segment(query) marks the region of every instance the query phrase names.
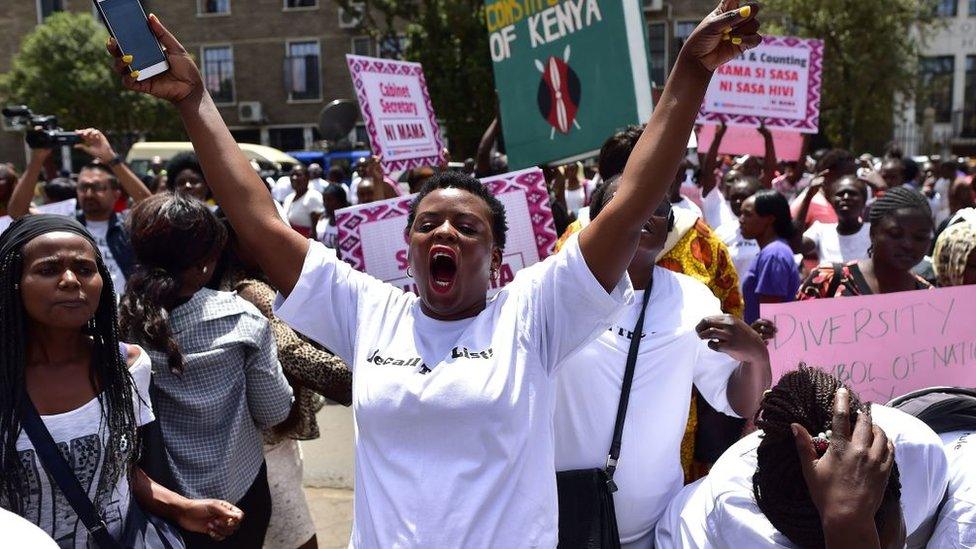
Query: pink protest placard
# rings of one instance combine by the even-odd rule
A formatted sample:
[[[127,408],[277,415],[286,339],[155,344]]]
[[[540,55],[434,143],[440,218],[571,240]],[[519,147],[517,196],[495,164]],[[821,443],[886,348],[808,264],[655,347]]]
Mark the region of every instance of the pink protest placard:
[[[729,126],[719,148],[719,154],[765,156],[765,146],[763,138],[754,127],[734,126]],[[770,128],[774,143],[777,159],[783,161],[794,161],[799,160],[803,150],[803,143],[804,135],[795,131]],[[716,131],[718,126],[709,124],[700,127],[698,131],[698,150],[703,153],[708,151],[714,140]]]
[[[355,268],[407,291],[416,291],[413,279],[407,276],[407,257],[408,245],[404,232],[410,204],[415,195],[411,195],[338,210],[335,215],[339,234],[338,245],[342,258]],[[481,180],[504,205],[508,227],[507,237],[498,284],[492,287],[492,293],[512,281],[516,272],[545,258],[552,253],[557,238],[549,205],[549,197],[542,172],[536,167]]]
[[[959,287],[854,297],[846,297],[761,306],[761,316],[774,322],[778,329],[777,337],[769,344],[774,382],[801,362],[820,367],[836,376],[859,392],[861,399],[884,403],[897,396],[922,388],[934,386],[976,386],[976,328],[976,286]]]
[[[717,69],[708,89],[697,120],[702,124],[715,124],[725,118],[727,125],[758,127],[763,118],[767,127],[788,129],[805,133],[818,133],[823,52],[823,40],[766,36],[760,45]]]
[[[351,55],[346,55],[347,61],[365,125],[369,134],[373,153],[382,157],[382,162],[386,172],[399,171],[426,165],[438,166],[442,159],[443,143],[421,65],[416,63]]]

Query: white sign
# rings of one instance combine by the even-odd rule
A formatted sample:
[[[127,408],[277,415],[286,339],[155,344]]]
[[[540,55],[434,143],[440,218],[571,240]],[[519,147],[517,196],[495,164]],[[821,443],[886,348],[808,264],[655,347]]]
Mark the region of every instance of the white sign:
[[[381,157],[386,172],[400,171],[424,165],[437,165],[441,162],[443,145],[421,65],[416,63],[347,55],[347,61],[367,131],[370,137],[373,152]]]

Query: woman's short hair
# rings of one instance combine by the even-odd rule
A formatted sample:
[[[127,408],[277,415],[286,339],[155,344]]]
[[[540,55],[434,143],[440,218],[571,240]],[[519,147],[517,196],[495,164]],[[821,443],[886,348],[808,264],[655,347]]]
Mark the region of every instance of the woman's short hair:
[[[755,211],[758,216],[774,216],[774,229],[778,237],[788,240],[794,237],[795,231],[791,214],[789,204],[785,197],[777,191],[768,189],[757,192],[753,197],[755,202]]]
[[[417,196],[410,204],[408,217],[405,232],[409,233],[413,225],[419,205],[426,196],[432,192],[439,189],[455,188],[466,191],[482,199],[487,205],[491,213],[492,232],[495,244],[499,248],[504,250],[506,242],[507,224],[504,205],[476,178],[453,171],[446,171],[429,178],[421,189]]]

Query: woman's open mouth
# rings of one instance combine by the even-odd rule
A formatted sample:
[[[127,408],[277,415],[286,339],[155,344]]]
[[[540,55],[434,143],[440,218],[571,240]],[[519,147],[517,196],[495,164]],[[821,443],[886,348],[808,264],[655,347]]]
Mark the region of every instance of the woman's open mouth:
[[[438,293],[446,293],[450,291],[455,283],[457,272],[457,255],[454,250],[446,246],[441,245],[437,245],[430,248],[428,265],[430,270],[430,286],[432,290]]]

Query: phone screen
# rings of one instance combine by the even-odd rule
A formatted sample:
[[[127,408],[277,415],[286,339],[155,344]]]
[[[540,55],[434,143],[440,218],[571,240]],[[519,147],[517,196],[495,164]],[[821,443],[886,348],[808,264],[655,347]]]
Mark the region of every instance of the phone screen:
[[[106,20],[110,31],[117,41],[123,54],[132,55],[134,59],[131,68],[141,70],[164,61],[165,58],[156,38],[150,30],[146,16],[138,0],[104,0],[97,3]]]

